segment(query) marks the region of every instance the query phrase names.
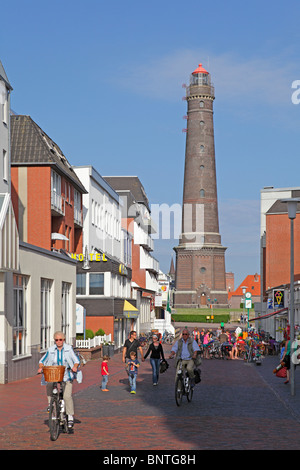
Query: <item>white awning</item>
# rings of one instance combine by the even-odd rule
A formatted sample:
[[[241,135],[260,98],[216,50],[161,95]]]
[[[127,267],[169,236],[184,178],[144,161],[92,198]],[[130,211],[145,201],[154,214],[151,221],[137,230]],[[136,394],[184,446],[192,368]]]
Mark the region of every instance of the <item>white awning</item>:
[[[65,235],[58,233],[52,233],[51,235],[51,239],[54,240],[63,240],[67,241],[69,240]]]

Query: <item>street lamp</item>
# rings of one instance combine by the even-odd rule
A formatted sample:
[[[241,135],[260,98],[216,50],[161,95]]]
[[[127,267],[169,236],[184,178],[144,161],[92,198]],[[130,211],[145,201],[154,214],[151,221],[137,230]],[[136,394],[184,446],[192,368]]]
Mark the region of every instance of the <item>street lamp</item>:
[[[294,342],[295,337],[294,314],[294,220],[296,217],[297,208],[297,204],[300,202],[300,198],[291,198],[287,199],[282,199],[280,202],[287,203],[288,211],[288,216],[290,220],[290,314],[289,318],[290,322],[290,353],[291,357],[290,362],[290,377],[291,395],[294,396],[295,394],[295,367],[292,359],[293,359],[292,353],[293,351],[292,345]]]

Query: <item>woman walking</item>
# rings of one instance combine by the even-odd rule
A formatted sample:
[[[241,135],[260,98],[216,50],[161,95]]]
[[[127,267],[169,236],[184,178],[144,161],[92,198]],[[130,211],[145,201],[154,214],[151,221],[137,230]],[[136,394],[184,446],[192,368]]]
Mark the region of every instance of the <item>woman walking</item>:
[[[152,376],[153,384],[155,387],[158,383],[160,366],[160,359],[165,360],[164,355],[163,349],[161,344],[158,340],[158,336],[153,334],[152,338],[152,342],[149,347],[144,357],[145,360],[150,353],[151,353],[150,358],[150,362],[152,369]]]

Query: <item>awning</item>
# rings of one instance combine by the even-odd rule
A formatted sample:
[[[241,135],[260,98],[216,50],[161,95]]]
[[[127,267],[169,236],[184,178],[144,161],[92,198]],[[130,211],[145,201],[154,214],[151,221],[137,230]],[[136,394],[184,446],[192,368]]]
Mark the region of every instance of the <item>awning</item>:
[[[123,311],[123,315],[127,318],[137,318],[139,314],[139,310],[135,307],[129,302],[125,300],[124,302]]]
[[[67,241],[69,240],[65,235],[58,233],[51,233],[51,239],[54,240],[63,240]]]
[[[275,315],[283,313],[288,311],[288,308],[284,308],[277,311],[267,314],[254,318],[250,320],[252,321],[257,320],[260,320],[271,317]]]

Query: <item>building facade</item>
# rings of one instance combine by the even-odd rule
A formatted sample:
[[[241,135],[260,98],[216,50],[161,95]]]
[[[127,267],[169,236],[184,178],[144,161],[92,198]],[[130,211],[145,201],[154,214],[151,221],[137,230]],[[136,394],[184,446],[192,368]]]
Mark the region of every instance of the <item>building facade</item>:
[[[24,176],[25,180],[19,180],[20,184],[13,183],[13,194],[11,198],[11,148],[15,146],[11,141],[11,123],[14,118],[10,114],[10,94],[12,90],[0,61],[0,91],[1,109],[0,132],[0,295],[0,383],[3,384],[35,375],[41,355],[53,342],[53,333],[59,329],[64,331],[68,342],[72,343],[75,337],[76,275],[76,262],[63,252],[51,251],[51,225],[49,221],[51,214],[50,202],[51,198],[49,180],[43,180],[45,187],[49,187],[46,197],[49,202],[50,216],[47,211],[39,213],[40,220],[37,227],[30,227],[31,217],[26,218],[31,212],[29,205],[34,193],[37,200],[45,195],[37,189],[42,186],[40,181],[31,180],[33,187],[25,191],[28,181],[28,173],[20,171],[20,176]],[[28,154],[29,164],[37,161],[27,135],[22,136],[28,143],[28,153],[19,147],[19,155]],[[19,241],[18,224],[21,220],[22,235],[27,241]],[[44,225],[50,228],[45,240],[41,238],[45,232],[40,228]],[[34,232],[40,229],[40,236]],[[37,174],[37,179],[42,177],[42,174]],[[36,209],[39,205],[39,200],[34,207]],[[20,199],[18,192],[20,188]]]
[[[151,235],[155,230],[151,215],[149,202],[146,193],[142,184],[137,176],[106,176],[105,179],[114,189],[120,196],[122,200],[122,227],[127,235],[127,243],[131,241],[132,277],[132,292],[131,297],[135,299],[139,314],[137,318],[132,320],[132,324],[138,332],[147,332],[151,330],[155,317],[155,294],[158,290],[157,278],[159,270],[159,264],[153,255],[154,245]]]
[[[70,164],[57,144],[28,116],[11,115],[11,162],[12,198],[17,221],[20,239],[26,243],[38,246],[47,250],[64,250],[69,253],[76,252],[82,252],[82,229],[83,225],[82,202],[82,196],[86,191]]]
[[[92,330],[95,334],[101,328],[108,336],[110,333],[115,345],[115,349],[119,349],[123,345],[131,326],[130,319],[125,318],[123,310],[125,300],[131,301],[131,277],[132,273],[131,258],[124,249],[127,244],[126,231],[122,229],[122,220],[121,215],[122,209],[120,197],[100,174],[96,169],[90,166],[74,167],[74,170],[88,192],[83,195],[83,240],[84,252],[80,258],[77,254],[77,302],[84,310],[86,329]]]
[[[225,270],[225,252],[226,248],[222,246],[219,229],[215,155],[213,114],[214,88],[211,83],[210,75],[201,65],[192,73],[186,95],[187,105],[187,128],[182,216],[182,231],[178,246],[174,248],[176,255],[176,280],[175,307],[196,307],[207,306],[209,297],[215,299],[218,306],[228,306]]]
[[[290,282],[290,221],[288,217],[287,204],[281,202],[281,199],[294,198],[300,197],[300,188],[278,188],[268,187],[261,190],[261,226],[260,230],[261,244],[261,250],[260,259],[262,279],[262,289],[263,301],[266,301],[267,296],[266,291],[276,286]],[[300,274],[300,252],[296,249],[300,242],[300,204],[298,204],[297,211],[297,215],[294,221],[294,271],[295,275]]]

